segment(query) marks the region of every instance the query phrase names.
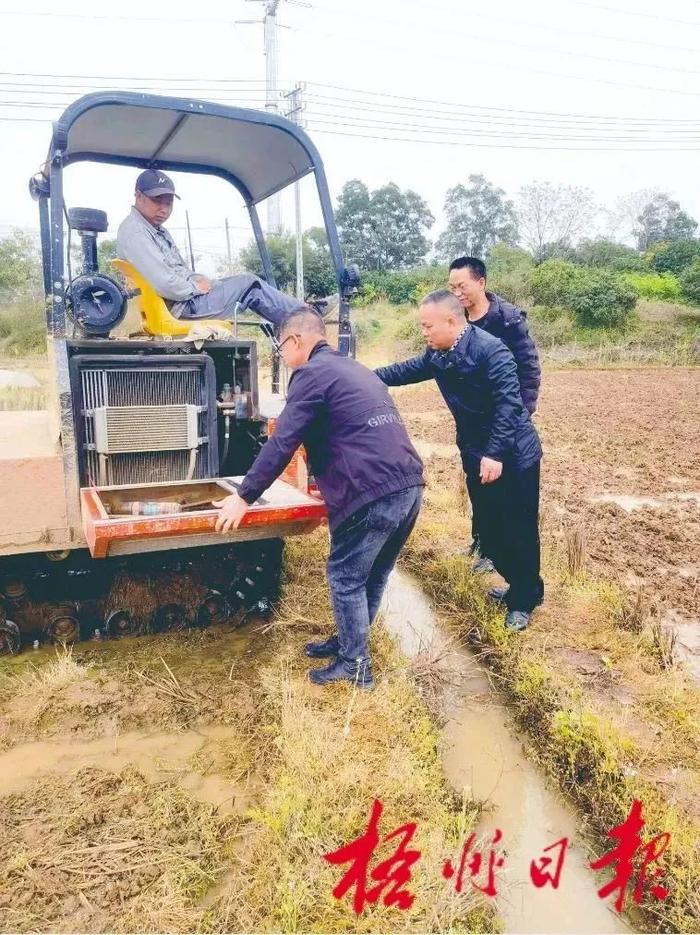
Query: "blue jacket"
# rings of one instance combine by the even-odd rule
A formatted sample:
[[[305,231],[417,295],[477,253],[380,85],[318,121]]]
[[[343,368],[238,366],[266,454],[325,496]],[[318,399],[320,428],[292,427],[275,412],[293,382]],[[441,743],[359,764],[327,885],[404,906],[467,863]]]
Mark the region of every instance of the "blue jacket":
[[[290,379],[286,404],[272,435],[262,448],[239,488],[239,495],[248,503],[254,502],[281,473],[298,447],[303,443],[308,456],[309,464],[327,507],[330,529],[334,529],[359,508],[386,495],[424,483],[422,462],[411,443],[401,418],[386,388],[373,372],[354,360],[340,355],[323,340],[314,348],[307,363],[296,369]]]
[[[541,370],[537,350],[528,330],[526,312],[497,295],[487,291],[486,295],[490,303],[486,316],[472,323],[500,339],[509,348],[515,359],[523,402],[531,415],[536,410],[541,380]]]
[[[458,445],[465,469],[483,456],[493,458],[518,471],[528,469],[541,458],[542,451],[538,435],[522,402],[514,357],[500,340],[469,324],[453,351],[443,352],[428,349],[420,356],[375,371],[383,382],[391,386],[403,385],[434,379],[455,419]]]

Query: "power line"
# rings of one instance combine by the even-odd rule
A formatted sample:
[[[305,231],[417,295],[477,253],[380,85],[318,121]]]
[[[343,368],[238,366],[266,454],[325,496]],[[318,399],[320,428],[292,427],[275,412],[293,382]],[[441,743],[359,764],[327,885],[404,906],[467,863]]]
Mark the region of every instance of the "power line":
[[[550,146],[522,144],[493,143],[470,141],[442,140],[422,139],[416,136],[410,137],[384,136],[352,132],[345,130],[330,130],[323,127],[314,127],[315,132],[338,136],[386,141],[390,142],[415,143],[431,145],[447,145],[474,148],[497,148],[531,150],[548,151],[566,151],[587,152],[604,151],[627,152],[697,152],[697,147],[644,147],[600,146],[581,147],[571,146]],[[343,128],[343,124],[335,124],[335,126]]]
[[[664,22],[669,22],[689,26],[700,27],[700,22],[696,21],[691,21],[655,14],[637,11],[622,9],[601,4],[588,2],[588,0],[572,0],[572,2],[585,7],[604,10],[624,15],[646,18]]]

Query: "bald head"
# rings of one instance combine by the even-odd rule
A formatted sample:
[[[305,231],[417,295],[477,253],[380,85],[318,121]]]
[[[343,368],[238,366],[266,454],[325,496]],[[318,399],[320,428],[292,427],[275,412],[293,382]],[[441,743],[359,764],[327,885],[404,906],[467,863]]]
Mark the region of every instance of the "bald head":
[[[463,306],[457,298],[446,290],[439,290],[426,295],[419,306],[419,320],[422,333],[427,344],[434,350],[448,350],[465,327],[467,323]]]

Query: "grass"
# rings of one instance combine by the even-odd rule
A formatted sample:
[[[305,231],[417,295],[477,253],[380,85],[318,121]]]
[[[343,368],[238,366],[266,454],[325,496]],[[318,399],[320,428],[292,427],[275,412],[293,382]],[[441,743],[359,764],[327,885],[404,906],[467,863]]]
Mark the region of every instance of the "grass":
[[[25,297],[0,309],[0,354],[12,357],[23,357],[41,354],[45,352],[46,344],[46,321],[43,307],[41,303],[29,297]]]
[[[444,779],[438,747],[438,733],[410,671],[385,632],[372,633],[377,687],[373,692],[360,692],[345,684],[319,690],[307,681],[308,661],[299,650],[305,640],[329,631],[331,614],[324,578],[325,532],[289,541],[280,612],[261,629],[230,632],[224,628],[104,644],[82,644],[40,668],[25,663],[0,698],[2,717],[32,694],[50,696],[56,718],[40,736],[71,742],[83,709],[70,707],[67,721],[57,716],[78,681],[78,704],[92,704],[83,716],[110,738],[132,730],[137,710],[146,710],[145,731],[178,731],[185,739],[209,725],[217,725],[207,746],[189,759],[187,770],[162,762],[167,781],[147,780],[132,765],[118,772],[89,766],[61,777],[49,776],[4,799],[0,813],[0,913],[11,906],[8,924],[13,931],[142,931],[493,932],[496,927],[491,903],[472,892],[458,895],[441,875],[442,862],[457,851],[476,823],[480,806],[469,800],[457,800]],[[422,852],[408,887],[416,899],[408,911],[373,904],[356,918],[348,898],[336,901],[331,892],[345,868],[330,865],[322,858],[364,832],[375,797],[382,801],[381,835],[411,821],[418,825],[412,845]],[[180,787],[177,776],[189,773],[230,780],[248,803],[227,817]],[[378,859],[388,855],[396,842],[379,847]],[[96,712],[107,709],[104,723]]]
[[[486,600],[484,583],[471,573],[465,559],[454,554],[454,543],[465,539],[466,520],[456,508],[447,473],[435,471],[434,460],[429,463],[425,505],[417,531],[404,554],[404,564],[418,578],[457,638],[470,643],[490,666],[496,683],[509,699],[520,724],[532,734],[540,756],[539,762],[583,811],[589,828],[598,836],[599,854],[610,848],[607,831],[624,820],[634,797],[644,802],[645,839],[668,830],[673,842],[665,859],[671,894],[666,902],[645,901],[642,925],[645,930],[691,932],[699,930],[700,912],[697,889],[700,878],[700,827],[691,802],[683,799],[678,783],[669,787],[655,780],[676,767],[695,777],[700,771],[700,691],[670,664],[670,647],[656,631],[650,609],[638,594],[627,595],[617,584],[591,577],[585,569],[585,542],[579,529],[557,546],[545,536],[543,554],[550,599],[541,614],[548,613],[548,624],[537,625],[518,637],[504,631],[501,612]],[[635,688],[634,716],[617,717],[604,699],[618,680]],[[578,678],[557,653],[566,651],[576,658],[596,661],[587,676]]]

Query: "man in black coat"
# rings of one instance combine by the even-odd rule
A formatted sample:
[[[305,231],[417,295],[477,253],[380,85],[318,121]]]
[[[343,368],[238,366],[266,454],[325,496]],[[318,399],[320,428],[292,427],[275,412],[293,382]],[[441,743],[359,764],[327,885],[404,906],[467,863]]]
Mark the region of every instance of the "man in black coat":
[[[449,266],[449,289],[459,300],[464,308],[470,323],[489,332],[501,340],[511,351],[515,359],[523,402],[531,416],[536,412],[541,378],[541,370],[537,350],[528,330],[525,311],[486,289],[486,266],[479,258],[464,256],[456,259]],[[470,554],[480,553],[481,557],[472,565],[475,572],[487,572],[494,569],[480,539],[478,510],[472,501],[472,543]]]
[[[300,445],[304,444],[313,474],[326,503],[331,541],[327,572],[337,633],[324,642],[307,644],[305,651],[310,658],[333,658],[328,667],[310,671],[310,680],[318,685],[344,679],[366,689],[373,685],[368,646],[369,627],[377,613],[389,574],[417,519],[422,499],[423,467],[388,391],[375,374],[358,362],[338,354],[326,343],[324,321],[315,311],[305,308],[290,313],[283,321],[279,336],[279,353],[293,372],[289,382],[287,400],[274,431],[244,478],[238,492],[214,504],[222,508],[215,528],[223,533],[238,526],[249,505],[255,502],[282,472]]]
[[[522,400],[514,356],[500,340],[469,323],[459,300],[447,290],[428,294],[420,306],[420,325],[428,347],[422,355],[375,371],[383,382],[393,387],[434,379],[455,420],[459,447],[470,496],[479,514],[483,548],[509,587],[491,589],[490,597],[506,604],[506,628],[519,631],[527,627],[532,610],[543,601],[544,588],[540,573],[540,549],[538,523],[540,462],[542,454],[539,438]]]

